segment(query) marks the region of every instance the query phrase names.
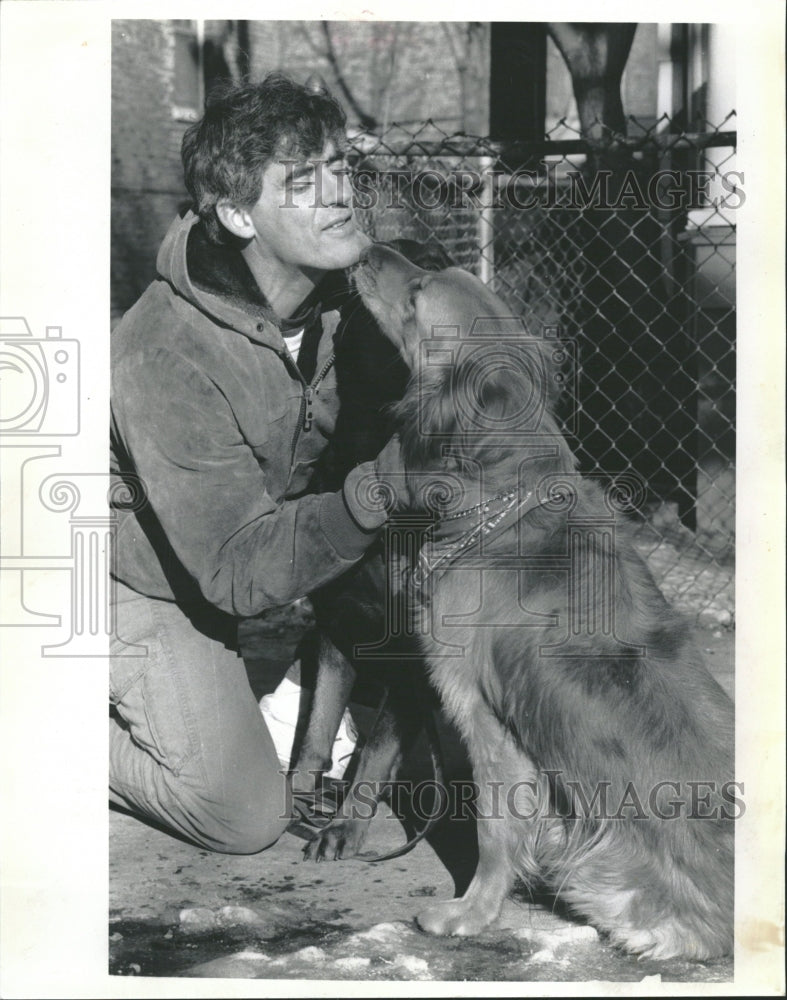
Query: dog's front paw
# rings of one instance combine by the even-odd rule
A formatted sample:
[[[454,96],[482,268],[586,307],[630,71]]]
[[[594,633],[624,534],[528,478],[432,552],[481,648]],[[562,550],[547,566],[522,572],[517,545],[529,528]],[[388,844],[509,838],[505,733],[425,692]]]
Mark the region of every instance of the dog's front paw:
[[[432,934],[444,936],[473,936],[482,932],[494,918],[496,914],[488,912],[472,902],[461,899],[456,899],[433,904],[417,915],[416,922],[422,930]]]
[[[304,858],[312,861],[335,860],[350,858],[358,854],[365,838],[368,827],[368,821],[359,819],[348,819],[338,818],[332,821],[309,842],[304,849]]]

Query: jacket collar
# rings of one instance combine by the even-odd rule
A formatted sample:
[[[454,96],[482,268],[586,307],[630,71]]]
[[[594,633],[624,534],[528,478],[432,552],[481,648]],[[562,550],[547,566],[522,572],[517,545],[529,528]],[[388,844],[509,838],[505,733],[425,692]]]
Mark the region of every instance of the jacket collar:
[[[283,347],[281,333],[312,326],[322,313],[340,308],[348,289],[348,282],[343,272],[330,272],[301,305],[294,316],[284,320],[276,314],[259,288],[241,254],[235,247],[215,244],[209,240],[200,219],[189,211],[184,217],[175,221],[163,243],[158,258],[158,272],[175,287],[178,292],[199,308],[254,340],[279,350]]]

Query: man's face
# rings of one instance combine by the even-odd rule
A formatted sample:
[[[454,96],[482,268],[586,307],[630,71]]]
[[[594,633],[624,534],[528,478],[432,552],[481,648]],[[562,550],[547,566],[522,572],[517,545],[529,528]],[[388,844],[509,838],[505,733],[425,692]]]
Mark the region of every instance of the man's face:
[[[356,263],[363,248],[368,245],[369,239],[357,228],[352,205],[352,190],[345,160],[330,141],[321,155],[303,159],[293,156],[272,161],[263,171],[261,196],[250,212],[257,238],[259,253],[286,267],[331,270],[344,268]]]

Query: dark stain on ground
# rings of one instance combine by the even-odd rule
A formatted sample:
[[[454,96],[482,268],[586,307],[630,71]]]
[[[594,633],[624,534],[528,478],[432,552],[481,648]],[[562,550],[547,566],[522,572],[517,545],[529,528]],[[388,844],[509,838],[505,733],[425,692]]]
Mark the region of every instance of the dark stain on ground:
[[[244,900],[251,902],[258,902],[267,899],[271,893],[271,887],[265,884],[259,884],[254,886],[244,885],[238,885],[237,890],[240,896],[244,897]],[[275,891],[278,892],[286,887],[277,886]]]
[[[111,924],[109,973],[120,976],[182,976],[195,966],[236,955],[245,948],[261,948],[271,958],[286,956],[308,946],[320,948],[332,955],[365,954],[371,962],[362,972],[355,970],[349,978],[368,980],[392,979],[391,950],[384,944],[371,939],[360,945],[355,936],[358,931],[343,919],[351,910],[323,911],[320,920],[271,928],[267,935],[259,927],[237,926],[200,930],[153,922],[116,920]],[[527,965],[526,975],[523,965],[540,946],[505,935],[502,939],[491,929],[474,940],[470,948],[466,939],[430,937],[403,925],[404,937],[394,943],[392,950],[426,960],[432,980],[491,981],[573,981],[577,979],[628,982],[659,975],[662,982],[724,982],[732,980],[732,962],[726,961],[701,963],[636,960],[601,942],[589,947],[580,943],[569,950],[561,960]],[[326,967],[320,962],[311,967],[294,957],[291,968],[280,966],[268,974],[261,966],[257,978],[279,978],[324,979]]]
[[[178,976],[191,966],[234,954],[246,946],[258,946],[263,940],[266,953],[275,956],[312,945],[327,948],[353,930],[340,921],[338,912],[335,927],[324,922],[295,927],[289,926],[269,936],[260,934],[260,930],[239,926],[201,931],[183,931],[180,926],[142,921],[117,921],[110,924],[109,975]]]

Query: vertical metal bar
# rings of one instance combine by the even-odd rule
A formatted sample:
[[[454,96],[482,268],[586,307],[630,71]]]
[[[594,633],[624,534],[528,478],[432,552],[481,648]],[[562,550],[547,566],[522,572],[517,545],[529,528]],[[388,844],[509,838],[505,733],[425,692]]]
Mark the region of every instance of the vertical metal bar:
[[[477,225],[477,237],[479,248],[479,263],[478,276],[484,284],[490,285],[494,277],[494,187],[494,176],[492,172],[494,161],[491,157],[481,157],[480,161],[482,181],[481,202]]]

